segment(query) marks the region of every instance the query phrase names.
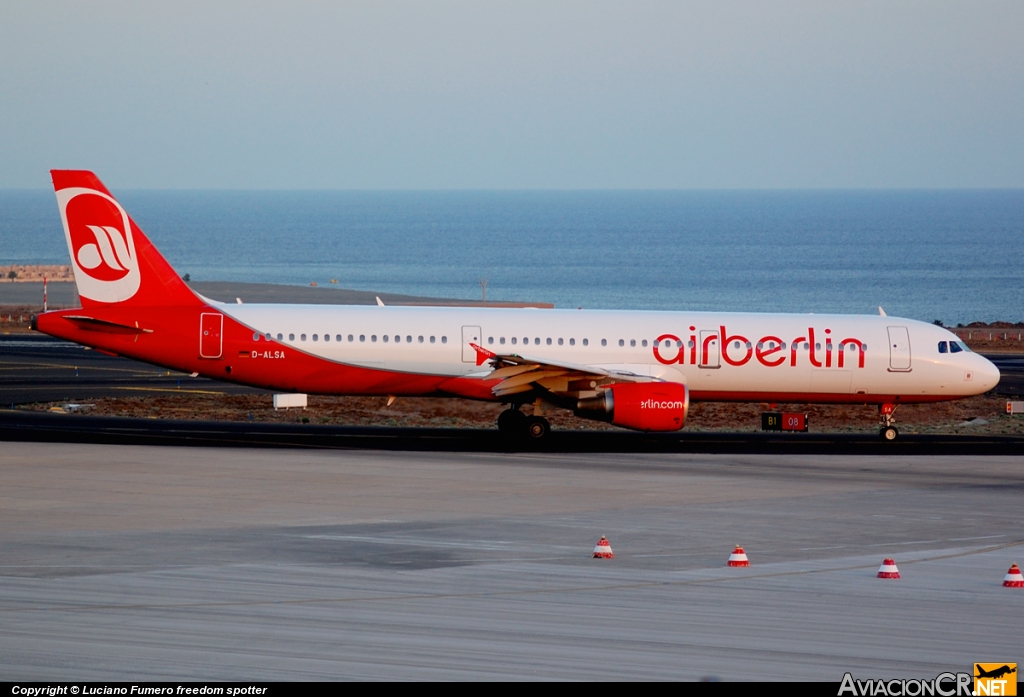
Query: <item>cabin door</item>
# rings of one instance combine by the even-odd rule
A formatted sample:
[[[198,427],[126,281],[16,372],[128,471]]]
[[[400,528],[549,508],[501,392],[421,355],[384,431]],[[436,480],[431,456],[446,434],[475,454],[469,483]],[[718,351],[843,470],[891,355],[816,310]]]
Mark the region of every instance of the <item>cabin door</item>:
[[[219,313],[201,313],[199,358],[215,359],[221,357],[222,353],[223,316]]]
[[[911,369],[911,351],[908,328],[904,327],[888,327],[890,359],[890,371],[903,372],[909,372]]]

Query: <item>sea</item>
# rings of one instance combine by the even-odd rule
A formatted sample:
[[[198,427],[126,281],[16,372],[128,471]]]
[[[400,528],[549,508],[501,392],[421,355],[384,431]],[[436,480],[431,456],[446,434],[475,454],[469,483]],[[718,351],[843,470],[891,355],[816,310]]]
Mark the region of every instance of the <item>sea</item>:
[[[1024,321],[1024,190],[596,191],[173,191],[127,190],[114,193],[178,272],[192,279],[330,286],[422,296],[479,299],[485,279],[487,299],[552,302],[558,307],[875,314],[881,306],[887,314],[952,325],[977,321]],[[0,190],[0,263],[69,263],[53,192]]]

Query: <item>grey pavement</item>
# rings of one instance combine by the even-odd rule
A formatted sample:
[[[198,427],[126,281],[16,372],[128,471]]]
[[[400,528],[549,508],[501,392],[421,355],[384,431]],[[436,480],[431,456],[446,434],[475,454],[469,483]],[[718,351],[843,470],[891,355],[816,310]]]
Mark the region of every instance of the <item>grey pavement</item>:
[[[3,443],[0,467],[0,680],[583,679],[804,679],[838,681],[848,669],[857,677],[933,677],[944,670],[966,670],[973,661],[1020,661],[1024,591],[1000,587],[1009,563],[1024,561],[1024,457],[890,457],[742,455],[604,455],[397,453]],[[739,542],[753,561],[749,569],[726,569],[724,560]],[[904,578],[882,581],[874,575],[884,556],[894,556]],[[589,558],[599,536],[608,535],[615,560]]]

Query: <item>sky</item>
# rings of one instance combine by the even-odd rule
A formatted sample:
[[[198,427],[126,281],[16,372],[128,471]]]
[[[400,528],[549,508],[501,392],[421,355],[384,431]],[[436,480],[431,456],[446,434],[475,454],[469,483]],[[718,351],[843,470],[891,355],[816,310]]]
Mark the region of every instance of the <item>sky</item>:
[[[51,168],[91,168],[112,188],[201,189],[427,189],[1024,188],[1024,2],[918,2],[631,2],[528,0],[509,2],[255,2],[64,2],[0,0],[0,188],[46,188]]]

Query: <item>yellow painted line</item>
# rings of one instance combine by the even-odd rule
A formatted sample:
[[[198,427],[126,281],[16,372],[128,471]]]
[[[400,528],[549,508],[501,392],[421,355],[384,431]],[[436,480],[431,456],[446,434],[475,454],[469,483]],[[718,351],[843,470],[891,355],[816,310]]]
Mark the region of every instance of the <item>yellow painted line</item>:
[[[158,376],[167,376],[171,375],[190,376],[186,373],[173,371],[149,371],[136,369],[95,367],[90,365],[80,365],[78,366],[72,365],[37,363],[24,364],[20,363],[5,364],[0,361],[0,370],[23,370],[43,368],[52,368],[73,370],[77,368],[81,370],[113,372],[149,376],[153,375]]]
[[[158,392],[181,393],[199,394],[220,395],[225,395],[228,393],[217,391],[200,390],[178,389],[170,388],[168,389],[160,388],[134,387],[115,387],[112,389],[135,391]]]

